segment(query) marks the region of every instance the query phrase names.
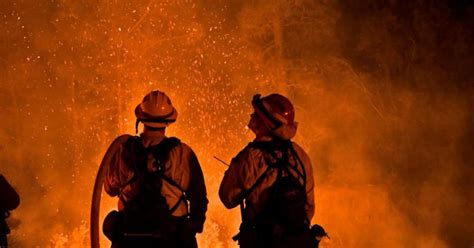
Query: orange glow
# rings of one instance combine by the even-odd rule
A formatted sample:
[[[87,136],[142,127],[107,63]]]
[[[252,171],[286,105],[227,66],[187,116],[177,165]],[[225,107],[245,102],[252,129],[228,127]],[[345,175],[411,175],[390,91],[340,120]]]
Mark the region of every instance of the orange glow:
[[[253,94],[279,92],[294,101],[299,129],[295,140],[305,148],[312,159],[316,186],[316,215],[313,222],[324,226],[332,239],[323,241],[321,247],[470,247],[474,245],[473,182],[473,72],[474,64],[473,7],[467,5],[465,17],[458,17],[453,7],[438,2],[426,7],[423,1],[388,1],[384,4],[363,4],[359,1],[314,1],[310,0],[238,1],[177,0],[124,1],[2,0],[0,7],[0,170],[19,191],[23,201],[9,220],[13,231],[9,238],[12,247],[89,247],[89,215],[94,179],[103,154],[117,135],[135,132],[134,108],[151,89],[160,89],[168,94],[179,113],[177,122],[168,128],[167,135],[178,137],[194,149],[204,170],[210,203],[204,233],[198,236],[200,247],[237,247],[230,238],[237,233],[240,220],[239,209],[226,210],[218,200],[217,190],[226,167],[212,157],[229,161],[254,137],[246,127],[251,111],[250,101]],[[101,217],[115,207],[116,200],[103,195]],[[104,236],[102,247],[109,247]]]

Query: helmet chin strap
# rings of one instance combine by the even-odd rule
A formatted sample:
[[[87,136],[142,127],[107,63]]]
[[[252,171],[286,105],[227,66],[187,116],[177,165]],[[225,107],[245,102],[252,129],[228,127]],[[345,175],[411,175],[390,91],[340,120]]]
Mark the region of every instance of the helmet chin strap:
[[[138,134],[138,128],[140,121],[139,119],[136,119],[135,130],[136,128],[136,134]]]

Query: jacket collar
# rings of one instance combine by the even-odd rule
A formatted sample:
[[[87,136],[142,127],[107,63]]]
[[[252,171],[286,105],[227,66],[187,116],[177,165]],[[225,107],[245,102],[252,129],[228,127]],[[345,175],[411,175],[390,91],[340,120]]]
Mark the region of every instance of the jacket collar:
[[[158,131],[145,131],[140,134],[144,147],[148,147],[150,146],[159,144],[162,140],[166,138],[166,137],[162,132]]]

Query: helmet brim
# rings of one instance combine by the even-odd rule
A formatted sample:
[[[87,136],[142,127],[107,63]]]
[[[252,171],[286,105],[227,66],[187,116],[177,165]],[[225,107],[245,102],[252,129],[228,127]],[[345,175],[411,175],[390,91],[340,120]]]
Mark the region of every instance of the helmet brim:
[[[161,127],[165,127],[176,121],[178,115],[177,110],[173,107],[171,112],[169,114],[161,116],[153,116],[146,113],[142,110],[141,105],[139,103],[135,109],[135,113],[137,120],[141,122],[145,125],[152,127],[160,128]]]

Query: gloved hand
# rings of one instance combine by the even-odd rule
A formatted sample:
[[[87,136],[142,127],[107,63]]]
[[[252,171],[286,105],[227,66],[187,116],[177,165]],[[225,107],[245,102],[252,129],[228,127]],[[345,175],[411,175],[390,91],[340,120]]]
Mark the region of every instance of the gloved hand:
[[[317,224],[316,224],[311,227],[311,232],[314,237],[319,241],[323,239],[322,238],[326,237],[329,238],[328,234],[326,232],[323,227]]]

